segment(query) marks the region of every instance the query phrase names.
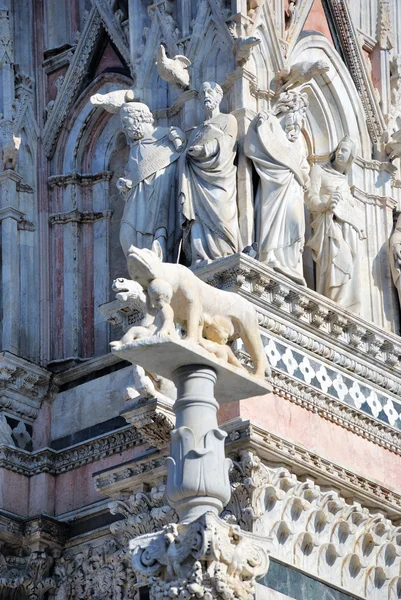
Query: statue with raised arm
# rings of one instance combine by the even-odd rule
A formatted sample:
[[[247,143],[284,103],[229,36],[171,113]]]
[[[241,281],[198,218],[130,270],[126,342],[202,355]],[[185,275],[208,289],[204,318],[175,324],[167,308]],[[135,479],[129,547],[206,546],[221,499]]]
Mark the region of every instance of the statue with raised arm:
[[[179,207],[177,201],[176,170],[177,161],[185,146],[185,135],[177,128],[155,126],[153,115],[146,104],[133,100],[133,93],[120,90],[107,94],[97,94],[91,97],[92,104],[101,106],[110,112],[119,112],[122,128],[126,135],[130,148],[130,153],[124,176],[117,180],[117,186],[126,203],[120,227],[120,243],[126,256],[131,245],[141,248],[151,248],[154,241],[158,241],[163,251],[163,259],[173,261],[177,259],[179,236]]]
[[[401,307],[401,213],[398,217],[396,224],[395,229],[390,239],[390,265],[393,281],[398,293],[399,301]]]
[[[204,82],[199,92],[205,113],[205,122],[193,130],[189,138],[186,152],[181,161],[181,176],[180,195],[182,211],[182,223],[184,238],[184,251],[192,265],[231,255],[239,251],[239,232],[236,193],[236,169],[234,162],[236,152],[237,122],[233,115],[220,113],[219,106],[223,96],[222,89],[216,82]]]
[[[362,290],[360,256],[360,240],[366,237],[364,232],[365,222],[363,209],[352,195],[347,178],[347,174],[356,156],[356,147],[351,138],[345,136],[332,153],[327,164],[313,166],[311,172],[311,181],[306,199],[312,218],[312,236],[307,245],[312,249],[313,258],[316,263],[316,291],[356,314],[360,312]]]
[[[306,152],[299,139],[302,125],[309,103],[306,94],[293,91],[281,94],[271,113],[262,112],[253,120],[246,135],[244,147],[245,154],[252,160],[259,177],[259,182],[255,198],[255,238],[258,245],[260,261],[302,285],[306,285],[303,275],[302,255],[304,246],[305,230],[304,205],[304,193],[309,181],[309,167],[306,157]]]

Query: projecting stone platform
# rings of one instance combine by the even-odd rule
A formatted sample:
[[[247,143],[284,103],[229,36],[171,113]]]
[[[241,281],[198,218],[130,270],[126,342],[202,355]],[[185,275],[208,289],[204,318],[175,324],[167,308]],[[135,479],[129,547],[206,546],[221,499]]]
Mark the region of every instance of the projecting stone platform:
[[[174,374],[180,367],[194,365],[211,368],[218,374],[215,389],[216,400],[221,404],[266,394],[272,391],[272,385],[268,382],[255,377],[250,373],[234,367],[219,359],[196,344],[191,342],[181,341],[175,341],[167,337],[153,336],[139,339],[112,352],[114,354],[134,364],[138,364],[147,371],[174,381]]]

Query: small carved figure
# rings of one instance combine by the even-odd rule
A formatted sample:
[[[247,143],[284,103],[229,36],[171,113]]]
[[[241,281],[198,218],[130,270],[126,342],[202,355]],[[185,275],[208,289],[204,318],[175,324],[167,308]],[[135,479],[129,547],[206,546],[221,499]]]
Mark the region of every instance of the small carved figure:
[[[236,168],[234,164],[237,133],[237,121],[233,115],[220,113],[219,107],[224,92],[216,82],[204,82],[199,92],[204,108],[206,121],[194,130],[188,141],[187,151],[181,160],[181,176],[180,193],[182,208],[184,243],[184,251],[192,265],[237,253],[239,247],[239,234],[236,192]]]
[[[260,179],[255,198],[255,235],[259,252],[258,259],[274,269],[286,275],[301,285],[306,285],[303,275],[302,253],[303,253],[305,230],[304,205],[304,193],[309,181],[309,167],[304,148],[298,139],[301,132],[301,128],[309,103],[306,95],[295,92],[282,93],[271,114],[262,111],[252,122],[245,139],[244,152],[252,160]]]
[[[123,129],[130,145],[130,153],[125,175],[117,181],[117,186],[126,203],[120,227],[120,242],[125,255],[131,245],[150,248],[154,240],[158,240],[163,250],[164,259],[175,260],[177,256],[179,237],[178,212],[176,202],[176,163],[185,145],[185,136],[179,128],[155,127],[153,117],[147,105],[133,100],[132,90],[128,90],[124,96],[125,100],[118,109],[122,96],[122,90],[117,90],[106,95],[96,94],[91,100],[93,104],[102,106],[111,113],[119,110]]]
[[[176,55],[172,58],[168,58],[166,54],[165,44],[162,43],[159,48],[156,61],[157,69],[160,77],[176,88],[184,90],[188,89],[190,86],[190,76],[187,68],[191,65],[191,61],[186,57],[182,55]]]
[[[311,183],[305,199],[313,218],[311,224],[313,235],[306,245],[312,249],[312,254],[316,264],[316,290],[357,315],[360,311],[361,295],[363,287],[361,281],[361,268],[359,254],[360,240],[366,237],[364,231],[364,214],[353,197],[347,179],[347,174],[356,156],[356,146],[349,137],[345,135],[331,155],[328,163],[322,166],[314,165],[311,171]]]
[[[240,369],[245,369],[235,355],[231,348],[227,345],[230,339],[233,339],[234,335],[234,331],[232,323],[229,319],[221,316],[213,316],[203,313],[203,318],[204,320],[202,329],[203,337],[201,335],[199,343],[202,347],[214,354],[218,358]]]
[[[147,304],[148,309],[147,313],[154,317],[147,326],[141,325],[131,327],[124,335],[120,341],[113,341],[110,345],[112,350],[116,350],[127,344],[131,343],[136,339],[156,335],[161,337],[168,336],[178,338],[175,328],[174,321],[174,313],[170,304],[172,297],[172,289],[170,285],[166,280],[160,279],[154,279],[149,285],[147,289],[147,293],[149,300]]]
[[[386,143],[385,150],[389,158],[390,163],[397,158],[401,158],[401,129],[392,134],[391,139]]]
[[[399,301],[401,306],[401,213],[398,217],[394,232],[390,239],[390,264],[393,281],[398,293]]]
[[[329,71],[329,64],[323,60],[319,60],[313,63],[306,61],[294,64],[291,68],[286,68],[279,72],[277,76],[278,90],[281,92],[292,90],[308,82],[315,77]]]
[[[129,273],[133,280],[138,282],[145,290],[149,290],[155,280],[162,280],[168,283],[172,289],[171,304],[175,319],[186,331],[188,340],[197,343],[202,344],[201,336],[202,326],[206,336],[217,343],[224,339],[240,337],[249,353],[254,364],[254,372],[257,377],[264,378],[270,371],[260,335],[256,311],[250,303],[236,294],[214,288],[202,281],[191,271],[181,264],[162,263],[160,249],[157,242],[153,246],[154,250],[142,249],[131,247],[127,259]]]
[[[261,39],[256,36],[251,36],[243,38],[237,38],[232,49],[236,59],[236,63],[240,66],[244,66],[249,59],[255,47],[261,44]]]

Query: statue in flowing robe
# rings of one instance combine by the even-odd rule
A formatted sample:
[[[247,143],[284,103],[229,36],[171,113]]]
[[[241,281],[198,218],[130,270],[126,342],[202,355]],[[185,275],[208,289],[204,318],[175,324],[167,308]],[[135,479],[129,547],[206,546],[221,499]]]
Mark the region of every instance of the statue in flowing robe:
[[[259,261],[287,276],[297,283],[306,286],[303,271],[302,255],[305,237],[304,192],[309,182],[309,167],[304,150],[299,139],[302,123],[309,104],[306,93],[292,92],[282,93],[271,114],[264,112],[260,113],[251,124],[245,139],[244,152],[252,160],[259,177],[259,183],[255,198],[255,238],[259,248]]]
[[[138,102],[127,102],[122,105],[120,111],[122,125],[130,144],[129,160],[126,166],[126,176],[119,179],[117,185],[126,203],[120,227],[120,242],[126,256],[131,245],[141,248],[151,248],[154,241],[158,241],[163,251],[164,260],[175,261],[178,253],[179,209],[176,197],[176,163],[184,147],[184,134],[176,128],[154,127],[152,114],[146,105]]]
[[[343,307],[359,315],[360,310],[362,289],[360,258],[360,240],[366,237],[364,232],[365,220],[363,209],[352,195],[347,178],[347,174],[355,157],[355,143],[346,135],[331,155],[328,163],[321,166],[316,164],[312,167],[310,184],[306,199],[312,218],[312,236],[306,245],[312,249],[313,258],[316,263],[316,291],[335,301]]]
[[[401,213],[397,220],[394,232],[390,239],[390,265],[393,281],[398,293],[399,301],[401,307]]]
[[[113,113],[119,112],[122,126],[130,147],[129,157],[124,176],[118,179],[117,186],[126,203],[120,226],[120,243],[126,256],[131,245],[141,248],[150,248],[156,239],[162,248],[164,260],[173,261],[177,259],[180,235],[179,216],[179,208],[177,200],[177,161],[185,147],[185,134],[176,127],[155,127],[152,113],[146,104],[135,101],[132,90],[117,90],[106,94],[96,94],[91,97],[91,103]]]
[[[180,193],[184,249],[186,255],[192,265],[206,262],[236,253],[239,249],[239,231],[236,192],[236,169],[234,162],[236,152],[237,122],[233,115],[220,113],[219,106],[223,96],[220,86],[213,82],[204,82],[201,87],[200,96],[204,106],[206,120],[203,124],[195,128],[189,138],[185,155],[181,158]]]

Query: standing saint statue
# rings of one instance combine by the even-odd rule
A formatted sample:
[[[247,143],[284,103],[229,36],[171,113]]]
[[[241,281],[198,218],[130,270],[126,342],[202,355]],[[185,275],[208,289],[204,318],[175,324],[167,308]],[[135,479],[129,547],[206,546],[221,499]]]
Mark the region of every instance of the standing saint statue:
[[[328,163],[322,166],[314,165],[311,171],[311,181],[306,199],[312,218],[312,236],[307,245],[312,251],[313,258],[316,263],[316,291],[335,301],[340,305],[356,314],[360,312],[362,288],[359,252],[360,240],[366,237],[364,233],[365,219],[363,209],[353,197],[347,179],[347,174],[356,156],[356,146],[349,137],[345,135],[331,155]]]
[[[259,261],[286,275],[297,283],[306,286],[303,271],[302,257],[305,235],[304,192],[309,182],[309,167],[304,150],[299,139],[302,125],[309,103],[305,93],[291,91],[281,94],[271,114],[262,111],[252,122],[245,138],[244,152],[252,160],[260,179],[255,198],[255,238],[259,248]]]
[[[236,169],[234,162],[236,152],[237,122],[233,115],[220,113],[219,107],[224,92],[216,82],[204,82],[201,87],[199,94],[204,106],[205,120],[203,124],[195,128],[189,138],[186,153],[181,160],[180,195],[182,210],[182,224],[184,235],[184,251],[192,265],[209,261],[236,253],[239,249],[239,232],[236,193]]]
[[[133,93],[129,90],[118,90],[107,94],[97,94],[91,97],[91,103],[114,113],[119,111],[122,127],[130,147],[129,157],[124,176],[118,179],[117,186],[126,203],[120,226],[120,243],[126,256],[131,245],[141,248],[151,249],[153,242],[157,239],[163,251],[163,260],[176,261],[178,253],[179,239],[179,209],[177,201],[176,169],[177,161],[185,147],[185,135],[179,128],[154,126],[154,118],[147,105],[133,99]]]
[[[175,260],[177,256],[178,207],[176,202],[175,163],[184,148],[184,134],[176,128],[154,127],[152,114],[146,104],[138,102],[127,102],[122,105],[120,111],[121,122],[130,144],[129,160],[126,169],[126,176],[117,180],[117,186],[126,202],[120,228],[120,242],[126,256],[132,244],[139,248],[150,248],[156,239],[162,248],[164,260]]]
[[[390,265],[393,281],[398,293],[399,301],[401,307],[401,213],[397,220],[394,232],[390,239]]]

